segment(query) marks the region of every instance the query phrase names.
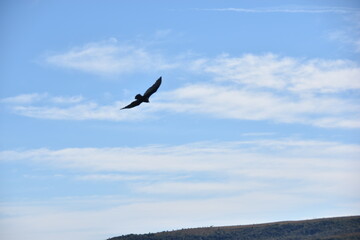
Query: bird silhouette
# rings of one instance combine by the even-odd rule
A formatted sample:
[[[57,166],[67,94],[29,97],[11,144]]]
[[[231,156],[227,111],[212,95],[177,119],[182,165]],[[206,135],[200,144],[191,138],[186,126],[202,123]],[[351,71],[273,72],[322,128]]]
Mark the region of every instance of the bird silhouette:
[[[157,91],[160,86],[162,81],[162,77],[159,77],[155,83],[149,88],[146,91],[143,95],[139,94],[138,93],[135,97],[136,100],[132,102],[128,105],[120,109],[120,110],[125,109],[132,108],[137,106],[144,102],[149,103],[149,99],[151,95]]]

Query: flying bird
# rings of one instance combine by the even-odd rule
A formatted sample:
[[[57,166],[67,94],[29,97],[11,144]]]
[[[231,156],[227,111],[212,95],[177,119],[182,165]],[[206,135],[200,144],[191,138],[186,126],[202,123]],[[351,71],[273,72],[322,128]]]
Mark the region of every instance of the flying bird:
[[[149,103],[149,99],[151,95],[157,91],[160,86],[162,81],[162,77],[160,77],[151,87],[147,89],[145,93],[143,95],[139,94],[138,93],[135,97],[136,100],[132,102],[128,105],[120,109],[120,110],[125,109],[132,108],[137,106],[144,102]]]

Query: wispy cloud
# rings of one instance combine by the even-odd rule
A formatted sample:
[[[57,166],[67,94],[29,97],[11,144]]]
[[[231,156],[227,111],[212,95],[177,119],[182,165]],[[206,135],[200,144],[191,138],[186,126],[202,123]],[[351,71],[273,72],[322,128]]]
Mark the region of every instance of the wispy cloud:
[[[170,146],[156,145],[135,147],[97,148],[67,148],[55,150],[47,149],[13,150],[0,152],[0,160],[8,163],[25,161],[32,166],[53,169],[62,169],[63,177],[82,182],[105,181],[107,185],[117,181],[130,190],[125,199],[121,196],[88,197],[84,199],[54,199],[39,203],[3,203],[1,209],[2,213],[1,226],[10,226],[23,227],[19,233],[33,233],[44,228],[50,232],[57,231],[70,235],[74,233],[73,222],[79,223],[76,234],[93,238],[99,234],[103,238],[109,237],[101,234],[136,233],[138,224],[142,225],[141,232],[195,226],[236,224],[265,221],[282,218],[281,211],[291,211],[296,218],[306,218],[316,216],[355,214],[358,208],[359,166],[358,157],[360,153],[358,145],[335,142],[298,139],[280,139],[231,142],[204,142]],[[124,223],[119,230],[118,222]],[[61,205],[56,205],[56,201],[61,201]]]
[[[159,103],[158,108],[166,110],[196,114],[205,114],[215,118],[255,120],[271,120],[276,122],[291,123],[300,123],[323,127],[337,127],[360,128],[359,115],[359,104],[354,100],[348,100],[334,97],[314,96],[281,96],[271,92],[261,91],[252,91],[234,87],[225,87],[214,84],[191,85],[181,88],[168,94],[173,97],[169,103]]]
[[[184,112],[208,114],[214,117],[253,120],[272,120],[277,122],[300,123],[323,127],[335,127],[360,128],[359,118],[360,114],[358,100],[356,96],[350,94],[346,96],[348,92],[357,92],[360,88],[360,67],[354,62],[346,60],[300,59],[288,57],[282,57],[272,54],[259,55],[247,54],[240,57],[232,57],[228,55],[223,55],[209,59],[204,58],[194,60],[190,68],[195,72],[211,76],[215,81],[204,83],[194,83],[177,89],[168,94],[164,93],[166,99],[171,99],[171,103],[162,101],[159,107],[168,108],[180,112]]]
[[[125,102],[116,101],[109,104],[100,104],[89,100],[80,95],[72,96],[52,96],[46,93],[43,94],[37,93],[27,94],[1,99],[0,101],[8,107],[13,113],[28,117],[41,119],[64,120],[97,120],[118,121],[142,119],[144,117],[142,112],[135,109],[132,113],[118,110],[126,104]]]
[[[228,55],[221,55],[215,58],[209,59],[204,58],[196,60],[192,66],[197,71],[213,74],[216,80],[221,81],[232,81],[253,88],[266,88],[297,92],[307,92],[311,91],[319,93],[330,92],[337,92],[352,89],[360,89],[360,68],[358,64],[352,61],[346,60],[304,59],[300,59],[289,57],[283,57],[271,53],[262,55],[246,54],[239,57],[232,57]]]
[[[209,142],[172,146],[158,145],[154,146],[103,148],[68,148],[56,150],[46,149],[36,149],[21,151],[0,151],[0,161],[13,162],[25,161],[33,165],[62,170],[62,178],[68,178],[80,181],[92,181],[120,182],[133,194],[149,194],[153,197],[170,198],[177,196],[197,198],[202,197],[212,198],[217,196],[230,197],[253,193],[273,194],[279,196],[283,194],[313,199],[324,199],[341,197],[347,201],[352,201],[356,198],[359,179],[358,172],[360,168],[358,160],[360,149],[358,145],[323,141],[281,139],[277,140],[261,140],[234,142]]]
[[[119,103],[115,103],[111,105],[100,105],[96,103],[92,102],[84,102],[86,103],[77,104],[67,107],[50,105],[44,106],[16,106],[11,109],[17,114],[22,115],[27,117],[43,119],[62,120],[104,120],[119,121],[129,119],[136,119],[136,113],[132,116],[126,113],[122,114],[118,111],[122,105]]]
[[[225,54],[210,58],[189,55],[180,59],[149,51],[144,48],[139,48],[120,44],[115,40],[87,44],[82,47],[73,49],[65,53],[48,56],[47,61],[52,64],[97,74],[116,74],[135,71],[155,71],[171,68],[179,70],[190,79],[196,79],[200,75],[208,81],[191,80],[190,84],[166,92],[160,91],[156,95],[157,100],[140,111],[133,109],[132,113],[116,110],[127,103],[118,101],[105,105],[99,103],[95,100],[87,100],[80,96],[52,96],[38,93],[19,95],[1,100],[2,103],[10,105],[11,110],[20,115],[37,118],[54,119],[85,120],[99,120],[122,121],[140,119],[146,115],[153,116],[160,111],[197,114],[205,114],[211,117],[245,120],[263,120],[287,123],[296,123],[307,124],[320,127],[355,128],[360,128],[360,108],[356,94],[346,94],[360,91],[360,68],[358,63],[344,59],[307,59],[276,55],[271,53],[258,55],[246,54],[239,56],[232,56]]]
[[[156,102],[143,108],[135,109],[132,112],[118,111],[126,102],[116,102],[106,105],[96,103],[87,101],[78,103],[73,103],[70,99],[67,105],[56,103],[52,103],[27,105],[21,104],[9,106],[14,113],[24,116],[33,118],[57,120],[73,120],[77,121],[92,120],[117,121],[129,121],[147,119],[158,116],[157,112],[172,112],[194,114],[204,114],[214,118],[219,118],[245,120],[269,120],[277,122],[307,124],[320,127],[333,128],[360,128],[359,114],[359,105],[356,101],[330,97],[305,96],[297,98],[293,97],[284,97],[271,93],[255,91],[244,91],[246,90],[227,87],[220,87],[215,84],[205,85],[191,85],[166,93],[161,94]]]
[[[71,49],[63,53],[49,54],[45,59],[46,62],[56,66],[78,70],[95,74],[106,75],[129,73],[143,71],[156,71],[174,68],[176,64],[168,61],[164,56],[158,53],[150,51],[144,48],[125,44],[120,44],[117,40],[112,38],[108,41],[104,41],[95,43],[90,43],[83,46]]]
[[[111,181],[109,182],[116,181],[131,181],[142,180],[145,178],[142,176],[127,175],[121,174],[88,174],[84,175],[80,175],[76,177],[76,180],[89,181]]]
[[[111,174],[115,171],[132,173],[141,172],[165,173],[172,172],[211,172],[227,174],[242,171],[250,173],[253,169],[255,174],[264,171],[269,173],[266,177],[285,177],[296,178],[308,174],[319,174],[319,171],[337,170],[341,171],[349,164],[356,168],[358,167],[357,159],[360,154],[360,147],[355,144],[345,144],[334,142],[302,140],[282,139],[278,140],[259,140],[232,142],[207,142],[173,146],[155,145],[129,148],[125,147],[111,148],[69,148],[57,150],[43,149],[38,149],[23,151],[1,151],[1,161],[31,161],[59,168],[95,172],[107,172]],[[101,178],[103,175],[92,175],[96,178]],[[272,171],[280,172],[274,176]],[[298,170],[303,167],[304,172]],[[290,174],[290,168],[294,171]]]
[[[33,93],[31,94],[23,94],[12,97],[5,98],[0,100],[0,103],[13,104],[31,104],[35,102],[37,102],[47,97],[47,94],[43,94]]]
[[[360,13],[359,13],[352,16],[345,18],[345,26],[347,26],[340,29],[335,30],[331,31],[328,35],[330,39],[338,42],[341,43],[341,47],[350,47],[351,51],[356,53],[360,53]]]
[[[315,14],[332,13],[337,14],[356,13],[360,11],[360,8],[356,8],[336,7],[317,7],[319,8],[313,7],[279,7],[277,8],[215,8],[201,9],[197,9],[195,10],[208,11],[214,11],[227,12],[232,11],[230,12],[249,13],[304,13]]]
[[[104,202],[108,201],[107,197],[100,197],[94,198],[95,203],[89,204],[89,197],[78,199],[70,204],[71,208],[52,206],[52,201],[37,203],[17,203],[16,208],[9,204],[2,204],[2,211],[16,210],[17,215],[2,219],[0,223],[2,228],[2,236],[7,239],[23,239],[31,236],[39,240],[45,240],[49,239],[56,240],[70,239],[74,238],[88,240],[104,239],[125,234],[141,234],[160,231],[196,227],[234,225],[254,223],[260,223],[283,219],[286,213],[296,210],[301,214],[286,215],[292,220],[310,219],[319,216],[336,216],[351,215],[355,213],[345,207],[339,208],[334,204],[332,209],[326,212],[320,207],[310,213],[307,208],[321,206],[322,201],[310,201],[306,198],[287,194],[276,194],[268,192],[266,193],[249,193],[234,197],[221,197],[210,199],[183,199],[163,200],[159,199],[155,201],[134,198],[132,203],[120,202],[121,196],[113,196],[114,204],[103,206]],[[77,208],[81,208],[85,205],[89,208],[85,210],[73,210]],[[24,212],[32,212],[32,215],[25,215]]]
[[[65,104],[70,104],[82,102],[85,99],[81,96],[77,96],[65,97],[62,96],[58,97],[54,97],[50,100],[53,101],[54,103]]]
[[[358,54],[360,51],[360,42],[359,29],[357,33],[353,30],[350,32],[346,30],[339,30],[329,33],[329,37],[332,41],[333,40],[340,42],[345,45],[350,45]]]
[[[116,40],[87,44],[83,47],[73,49],[68,52],[47,57],[45,61],[60,66],[100,74],[111,74],[140,71],[164,70],[169,68],[195,72],[211,74],[217,80],[232,81],[246,85],[248,87],[266,87],[274,89],[281,89],[298,91],[336,92],[351,89],[360,89],[360,84],[359,76],[360,74],[360,68],[358,64],[352,61],[341,59],[332,60],[320,59],[303,59],[288,57],[284,57],[270,53],[261,55],[247,54],[233,57],[225,54],[212,58],[195,58],[192,56],[182,57],[182,59],[150,51],[140,47],[118,44]]]
[[[30,94],[23,94],[12,97],[9,97],[1,99],[0,100],[1,103],[16,105],[22,104],[26,105],[44,102],[50,102],[58,104],[70,104],[82,102],[84,99],[81,95],[75,96],[62,96],[52,97],[47,93],[32,93]]]
[[[273,136],[277,134],[274,132],[250,132],[248,133],[244,133],[240,135],[249,137],[267,136]]]

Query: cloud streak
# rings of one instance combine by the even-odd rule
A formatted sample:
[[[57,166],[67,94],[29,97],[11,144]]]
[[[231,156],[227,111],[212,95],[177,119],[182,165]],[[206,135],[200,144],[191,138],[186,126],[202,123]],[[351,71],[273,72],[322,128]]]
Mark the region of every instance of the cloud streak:
[[[90,182],[105,182],[110,185],[119,182],[128,192],[127,196],[140,196],[145,199],[171,199],[178,197],[189,199],[203,198],[208,199],[216,198],[220,195],[225,198],[239,197],[250,194],[268,194],[278,197],[284,194],[290,197],[300,196],[311,201],[318,199],[325,202],[331,199],[341,199],[341,202],[354,202],[357,196],[360,166],[358,160],[360,154],[359,145],[322,141],[281,139],[277,140],[262,140],[235,142],[209,142],[170,146],[160,145],[154,146],[102,148],[68,148],[56,150],[44,149],[36,149],[21,151],[0,151],[0,164],[5,163],[27,162],[35,167],[39,165],[48,169],[57,169],[62,171],[62,178],[73,179],[73,181]]]
[[[171,108],[186,112],[210,114],[222,118],[257,120],[272,120],[278,122],[299,123],[323,127],[360,128],[358,97],[347,96],[344,94],[359,91],[360,87],[360,67],[354,62],[346,60],[298,59],[270,54],[260,55],[246,54],[240,57],[231,57],[227,55],[223,55],[210,59],[196,59],[191,70],[212,76],[215,80],[211,83],[203,84],[198,83],[189,85],[178,89],[169,94],[169,98],[175,99]]]
[[[337,92],[356,89],[360,89],[360,68],[358,64],[354,62],[346,60],[300,59],[288,57],[282,57],[271,53],[262,55],[246,54],[239,57],[232,57],[225,54],[212,59],[197,59],[193,65],[194,70],[214,75],[216,81],[231,81],[252,88],[264,88],[294,92],[300,93],[305,92],[326,93]]]
[[[346,19],[346,27],[330,32],[329,35],[330,40],[334,40],[337,41],[343,45],[342,47],[346,46],[350,46],[353,50],[356,53],[360,53],[360,23],[359,25],[360,19],[360,15],[359,13],[355,15],[347,18]]]
[[[12,97],[5,98],[0,100],[0,103],[11,104],[31,104],[42,100],[47,97],[47,96],[46,92],[45,94],[32,93],[33,94],[23,94]]]
[[[119,111],[120,108],[124,106],[127,102],[116,101],[109,104],[100,104],[89,100],[80,95],[70,96],[52,96],[47,93],[34,93],[30,94],[24,94],[12,97],[5,98],[0,100],[1,103],[8,107],[13,113],[28,117],[34,118],[56,120],[73,120],[77,121],[90,120],[123,121],[132,120],[139,120],[144,118],[144,113],[138,110],[133,111],[131,112]]]
[[[251,8],[217,8],[201,9],[197,9],[195,10],[206,11],[228,12],[249,13],[290,13],[288,14],[296,13],[323,14],[327,13],[338,14],[358,13],[360,10],[359,8],[334,7],[322,8],[302,8],[294,7],[292,8],[257,8],[259,9]]]
[[[104,239],[125,234],[135,234],[164,231],[164,229],[177,229],[204,226],[218,226],[268,222],[275,219],[281,221],[285,211],[292,211],[296,209],[304,212],[297,217],[290,218],[296,220],[313,218],[315,213],[308,213],[306,207],[315,205],[302,198],[284,194],[278,195],[269,193],[263,194],[252,193],[239,197],[192,200],[180,199],[167,201],[163,200],[153,201],[136,199],[132,204],[119,203],[96,210],[98,205],[94,204],[95,209],[90,206],[88,210],[82,211],[77,211],[66,208],[43,206],[50,203],[34,204],[24,203],[17,208],[34,213],[30,216],[26,216],[22,213],[11,218],[2,219],[0,223],[3,228],[2,236],[7,239],[21,239],[31,236],[41,240],[51,239],[58,240],[75,238],[92,240],[99,239]],[[73,208],[88,205],[88,198],[79,200],[72,204]],[[332,216],[339,216],[339,209],[335,207],[328,213]],[[98,196],[97,201],[100,205],[108,200]],[[7,210],[12,206],[4,205],[2,209]],[[14,227],[23,229],[17,232]],[[115,197],[119,199],[120,195]]]
[[[160,71],[176,67],[176,63],[170,63],[160,54],[155,52],[151,52],[144,48],[124,44],[120,44],[114,39],[110,39],[112,40],[95,43],[90,43],[83,46],[74,48],[64,53],[52,54],[45,57],[45,61],[48,63],[59,67],[72,69],[95,74],[104,75],[123,74],[142,71]]]
[[[112,172],[131,173],[147,172],[158,173],[179,173],[194,172],[235,173],[235,175],[240,172],[248,173],[252,172],[257,173],[264,171],[270,173],[262,177],[277,177],[302,178],[303,174],[309,173],[317,176],[322,171],[326,172],[330,169],[342,171],[351,165],[355,170],[359,167],[357,161],[360,154],[359,146],[355,144],[345,144],[334,142],[302,140],[278,140],[261,140],[230,142],[212,142],[196,143],[174,146],[154,145],[141,147],[95,148],[69,148],[57,150],[43,149],[38,149],[23,151],[1,151],[1,161],[31,161],[35,163],[44,164],[58,168],[95,172],[109,172],[108,177],[113,177]],[[105,177],[101,175],[93,175],[87,179],[99,179]],[[122,175],[119,180],[125,179],[134,177]],[[272,170],[280,173],[274,175]],[[304,171],[299,171],[302,167]],[[290,168],[294,172],[289,172]]]
[[[191,114],[201,114],[216,118],[247,120],[268,120],[276,122],[309,124],[314,126],[332,128],[359,128],[360,107],[356,99],[340,98],[333,94],[295,94],[281,95],[276,92],[256,89],[247,89],[236,83],[224,86],[216,83],[203,84],[199,83],[181,87],[172,91],[159,93],[154,101],[145,107],[126,112],[118,110],[127,103],[118,101],[106,105],[87,100],[78,96],[66,97],[60,96],[50,97],[43,97],[36,101],[22,102],[23,95],[12,97],[3,101],[12,112],[23,116],[42,119],[83,121],[88,120],[125,121],[140,120],[151,117],[157,117],[159,112],[171,112]],[[42,94],[31,94],[35,96]]]
[[[360,128],[360,122],[358,121],[359,111],[359,105],[356,101],[337,98],[335,97],[311,96],[280,96],[271,92],[246,90],[234,87],[220,87],[215,84],[198,84],[180,88],[168,94],[172,97],[172,102],[158,104],[159,108],[168,109],[179,112],[183,112],[195,114],[205,114],[216,118],[254,120],[271,120],[276,122],[309,124],[320,127],[331,127]]]
[[[211,117],[244,120],[261,120],[285,123],[297,123],[329,128],[360,128],[360,108],[356,94],[360,89],[360,66],[355,62],[344,59],[329,60],[325,59],[305,59],[282,56],[270,53],[261,55],[247,54],[239,56],[232,56],[224,54],[211,58],[187,56],[182,59],[168,56],[132,46],[125,46],[114,40],[88,44],[79,48],[75,48],[65,53],[48,56],[47,62],[55,65],[96,74],[114,74],[129,73],[141,71],[158,71],[171,68],[179,70],[190,79],[195,79],[200,75],[208,81],[194,81],[167,92],[161,91],[156,95],[157,100],[143,108],[124,112],[117,109],[128,103],[118,101],[105,105],[99,103],[95,100],[90,101],[80,96],[53,96],[39,93],[23,94],[1,100],[2,104],[7,104],[14,113],[28,117],[48,119],[67,120],[93,120],[124,121],[139,120],[151,116],[159,116],[159,112],[173,112],[185,114],[203,114]]]
[[[237,224],[282,219],[282,212],[292,212],[293,216],[298,219],[316,216],[334,216],[355,213],[359,206],[357,190],[359,186],[359,145],[335,142],[293,139],[279,139],[230,142],[203,142],[172,146],[164,145],[154,145],[134,147],[92,148],[37,149],[4,151],[0,151],[0,163],[17,163],[26,162],[34,167],[40,166],[47,169],[62,169],[63,178],[69,178],[75,181],[94,183],[104,182],[108,185],[120,182],[123,189],[129,189],[125,199],[123,195],[79,198],[48,199],[40,203],[2,203],[0,225],[8,230],[3,234],[28,234],[36,232],[44,233],[41,229],[50,231],[43,236],[54,234],[52,239],[57,239],[56,233],[59,231],[66,235],[92,239],[102,238],[139,231],[138,224],[142,225],[141,232],[196,226]],[[21,231],[14,231],[11,227],[23,227]],[[119,228],[118,222],[124,223]],[[75,230],[73,223],[77,223]],[[312,209],[310,214],[307,209]]]

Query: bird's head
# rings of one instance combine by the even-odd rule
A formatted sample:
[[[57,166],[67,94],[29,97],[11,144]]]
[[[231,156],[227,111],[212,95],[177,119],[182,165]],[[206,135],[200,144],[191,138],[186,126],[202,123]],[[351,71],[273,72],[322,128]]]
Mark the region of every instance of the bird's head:
[[[135,97],[135,99],[140,100],[144,97],[140,94],[137,94]]]

